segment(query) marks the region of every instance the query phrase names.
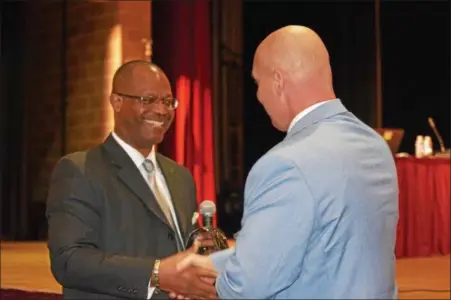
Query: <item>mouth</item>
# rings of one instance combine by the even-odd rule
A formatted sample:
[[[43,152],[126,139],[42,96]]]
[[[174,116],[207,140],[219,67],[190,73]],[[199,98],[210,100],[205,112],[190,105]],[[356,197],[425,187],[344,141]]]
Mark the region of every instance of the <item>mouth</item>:
[[[148,120],[144,120],[144,122],[153,126],[162,127],[163,127],[164,123],[163,121]]]

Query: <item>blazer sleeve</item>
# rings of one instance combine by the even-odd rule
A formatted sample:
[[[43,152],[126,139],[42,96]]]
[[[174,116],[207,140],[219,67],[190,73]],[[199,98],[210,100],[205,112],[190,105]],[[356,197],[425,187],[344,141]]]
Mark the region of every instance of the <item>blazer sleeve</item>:
[[[92,293],[106,294],[121,298],[144,299],[148,298],[148,285],[155,258],[144,258],[128,257],[104,252],[99,249],[99,232],[101,225],[102,198],[96,194],[90,183],[79,166],[66,156],[58,162],[53,172],[48,197],[46,214],[48,222],[48,245],[52,272],[57,281],[64,287]]]
[[[244,209],[241,231],[237,237],[234,251],[228,251],[229,257],[224,264],[220,255],[212,256],[213,262],[220,272],[216,282],[217,294],[222,299],[268,299],[287,288],[299,277],[314,221],[314,205],[313,198],[306,183],[297,167],[285,159],[273,155],[264,157],[256,164],[250,173],[246,183]]]

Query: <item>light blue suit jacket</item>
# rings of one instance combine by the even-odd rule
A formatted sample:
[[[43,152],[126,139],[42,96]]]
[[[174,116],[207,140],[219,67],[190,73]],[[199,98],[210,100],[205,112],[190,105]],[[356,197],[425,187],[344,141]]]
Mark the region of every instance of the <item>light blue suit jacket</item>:
[[[321,105],[299,120],[287,134],[286,138],[258,160],[249,173],[246,183],[242,228],[238,235],[235,248],[212,254],[214,264],[219,273],[216,286],[219,297],[225,299],[260,299],[264,298],[283,299],[291,298],[302,299],[397,299],[397,290],[395,282],[395,257],[394,253],[398,215],[398,190],[396,170],[393,157],[386,142],[374,131],[359,120],[343,106],[340,100],[336,99]]]

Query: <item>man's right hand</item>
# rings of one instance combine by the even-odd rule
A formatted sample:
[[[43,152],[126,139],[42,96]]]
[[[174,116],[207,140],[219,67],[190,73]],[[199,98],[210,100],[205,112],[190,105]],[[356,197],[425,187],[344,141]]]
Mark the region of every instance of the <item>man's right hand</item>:
[[[195,249],[190,249],[185,251],[161,260],[160,264],[159,273],[160,289],[169,293],[173,293],[193,299],[217,299],[215,286],[206,282],[211,280],[213,283],[217,276],[216,271],[193,266],[181,270],[177,267],[179,263],[190,254],[195,253]]]

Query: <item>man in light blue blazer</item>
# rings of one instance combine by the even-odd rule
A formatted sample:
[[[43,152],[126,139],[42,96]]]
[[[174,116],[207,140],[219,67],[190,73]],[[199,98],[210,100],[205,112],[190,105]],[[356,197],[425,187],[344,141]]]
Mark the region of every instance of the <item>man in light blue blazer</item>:
[[[261,157],[251,170],[246,181],[242,228],[237,237],[235,247],[206,257],[192,255],[178,265],[181,270],[193,264],[217,270],[216,290],[220,299],[397,299],[395,279],[395,257],[394,253],[398,215],[398,186],[394,160],[387,144],[379,135],[348,111],[334,93],[328,52],[318,35],[308,28],[300,26],[287,26],[269,35],[256,50],[252,74],[258,86],[257,97],[265,108],[275,127],[287,133],[285,139]]]

